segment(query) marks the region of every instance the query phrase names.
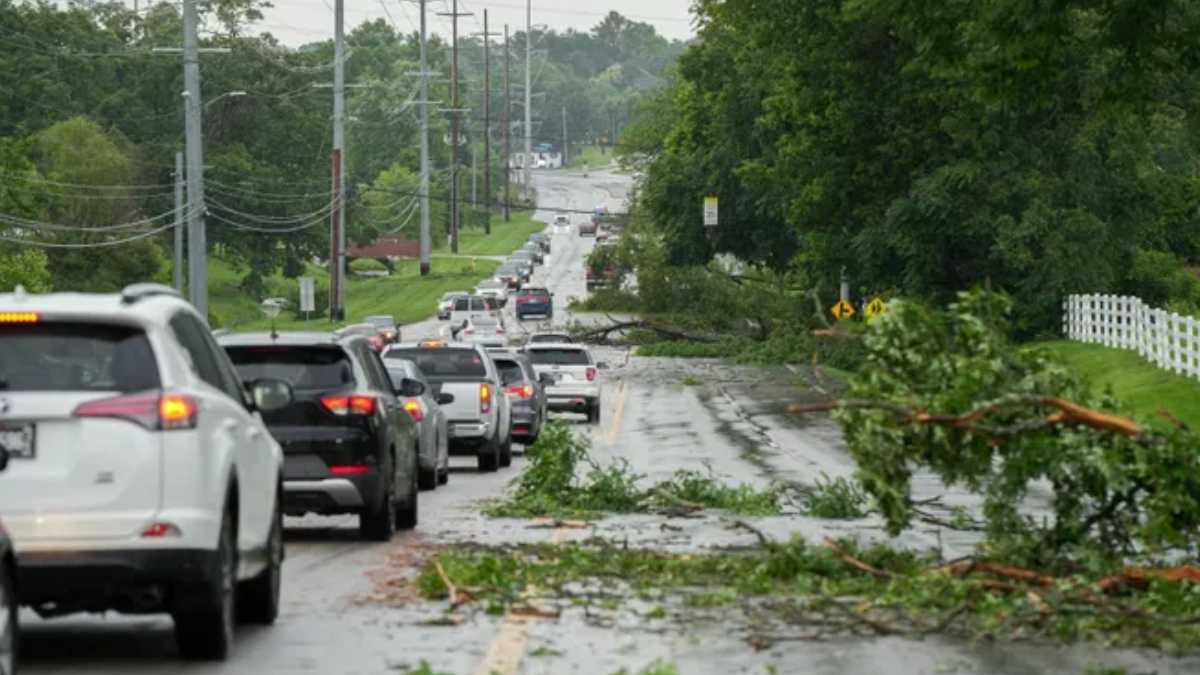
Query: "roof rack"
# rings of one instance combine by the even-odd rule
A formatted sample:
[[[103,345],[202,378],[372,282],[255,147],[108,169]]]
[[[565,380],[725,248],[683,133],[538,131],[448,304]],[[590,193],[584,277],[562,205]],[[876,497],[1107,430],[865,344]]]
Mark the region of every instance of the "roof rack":
[[[132,304],[147,298],[159,296],[165,296],[179,298],[183,297],[179,291],[169,286],[156,283],[136,283],[125,287],[121,292],[121,300],[123,304]]]

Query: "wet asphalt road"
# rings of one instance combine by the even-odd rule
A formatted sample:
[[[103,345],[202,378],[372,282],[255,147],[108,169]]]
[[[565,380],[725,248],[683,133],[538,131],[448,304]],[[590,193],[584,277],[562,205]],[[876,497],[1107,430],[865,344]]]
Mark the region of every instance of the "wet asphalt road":
[[[526,521],[485,519],[479,512],[479,500],[500,495],[525,464],[519,455],[510,469],[478,475],[471,458],[455,458],[449,485],[421,494],[419,527],[384,544],[359,542],[355,517],[288,519],[282,614],[274,627],[240,628],[232,657],[224,664],[189,663],[176,658],[169,617],[77,616],[45,621],[24,613],[24,674],[60,673],[406,673],[424,658],[438,674],[610,674],[625,668],[633,672],[660,658],[676,664],[680,675],[742,673],[1012,673],[1082,673],[1087,666],[1125,667],[1131,672],[1200,673],[1200,659],[1177,660],[1134,652],[1106,652],[1095,646],[1063,647],[887,638],[834,640],[825,642],[783,641],[758,652],[746,645],[747,628],[719,610],[704,618],[673,611],[661,618],[647,619],[648,604],[632,600],[609,612],[565,606],[558,620],[529,620],[464,611],[465,622],[455,626],[438,625],[446,604],[417,601],[407,583],[430,546],[460,543],[493,544],[579,540],[595,536],[635,546],[684,551],[755,543],[754,537],[718,514],[667,521],[661,516],[644,515],[606,519],[591,529],[547,529]],[[665,478],[680,467],[712,472],[727,482],[765,486],[775,479],[809,485],[822,475],[848,476],[853,468],[834,425],[820,418],[797,420],[781,413],[784,404],[806,394],[800,373],[785,369],[750,369],[716,362],[634,358],[622,350],[600,350],[599,358],[614,366],[604,373],[602,423],[588,426],[581,417],[564,416],[592,437],[594,455],[601,460],[623,458],[650,481]],[[628,180],[612,173],[535,173],[542,207],[588,210],[600,202],[619,210]],[[597,317],[569,317],[563,309],[571,296],[585,296],[582,261],[594,243],[570,233],[554,234],[552,259],[534,278],[556,292],[556,323]],[[877,521],[823,521],[792,513],[753,521],[760,530],[777,539],[800,533],[813,540],[826,535],[884,539]],[[972,543],[931,525],[908,534],[894,543],[923,548],[940,545],[951,557]],[[973,504],[973,499],[923,478],[917,496],[941,496],[946,507]],[[432,320],[404,328],[406,340],[436,334],[441,324]]]

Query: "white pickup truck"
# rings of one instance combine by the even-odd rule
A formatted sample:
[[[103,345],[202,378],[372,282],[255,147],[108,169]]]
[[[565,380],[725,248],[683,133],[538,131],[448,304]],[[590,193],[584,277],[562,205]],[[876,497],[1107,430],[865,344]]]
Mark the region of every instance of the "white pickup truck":
[[[407,359],[414,362],[437,393],[452,394],[454,401],[441,407],[447,419],[450,454],[477,455],[479,471],[494,471],[512,463],[511,406],[495,364],[482,346],[441,340],[427,340],[419,343],[408,343],[390,347],[383,354],[385,364],[392,359]]]
[[[585,414],[591,424],[600,422],[601,394],[598,371],[608,368],[606,363],[596,362],[584,345],[560,342],[535,342],[526,345],[523,351],[528,355],[539,378],[546,372],[553,376],[554,384],[549,385],[546,390],[549,410]]]

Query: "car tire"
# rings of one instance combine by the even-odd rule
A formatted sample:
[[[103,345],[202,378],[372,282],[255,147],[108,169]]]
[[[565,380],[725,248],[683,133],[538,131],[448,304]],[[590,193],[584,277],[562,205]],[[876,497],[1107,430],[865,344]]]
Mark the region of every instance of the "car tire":
[[[0,673],[15,675],[19,649],[18,599],[14,576],[15,570],[7,567],[0,568],[0,612],[5,620],[0,627]]]
[[[593,424],[599,424],[601,419],[601,409],[599,400],[593,400],[589,405],[588,421]]]
[[[223,518],[216,555],[216,567],[213,571],[215,577],[204,593],[210,607],[177,612],[173,617],[175,625],[175,637],[180,654],[188,659],[225,660],[232,646],[236,611],[236,574],[237,566],[236,523],[233,511],[227,507]]]
[[[481,472],[493,472],[499,469],[500,451],[499,442],[494,438],[487,441],[481,446],[478,456],[478,470]]]
[[[397,529],[404,530],[411,530],[417,526],[419,517],[419,477],[422,473],[419,469],[419,459],[415,455],[412,469],[409,492],[407,499],[396,507],[395,519]],[[435,476],[437,472],[430,472]],[[436,484],[436,479],[432,482]]]
[[[278,617],[284,553],[282,507],[283,492],[280,488],[272,520],[272,525],[266,544],[268,560],[268,567],[255,578],[241,584],[237,604],[240,619],[249,624],[272,625]]]
[[[511,466],[513,457],[512,445],[513,441],[510,433],[502,447],[500,453],[499,465],[502,467],[507,467]]]
[[[396,528],[395,476],[394,471],[390,466],[385,466],[387,479],[377,504],[360,514],[360,532],[364,538],[374,541],[387,542],[392,538]]]
[[[449,467],[440,470],[438,476],[438,480],[439,484],[444,485],[448,484],[449,476]]]
[[[441,482],[438,469],[430,469],[420,468],[418,484],[421,490],[430,491],[436,490],[437,487]]]

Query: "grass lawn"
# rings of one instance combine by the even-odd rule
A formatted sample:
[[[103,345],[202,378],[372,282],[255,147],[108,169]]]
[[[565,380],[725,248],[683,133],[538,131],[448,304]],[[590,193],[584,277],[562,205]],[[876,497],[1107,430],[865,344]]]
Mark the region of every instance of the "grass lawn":
[[[338,324],[361,322],[365,316],[373,314],[391,314],[402,324],[423,320],[435,313],[437,302],[446,291],[469,290],[493,272],[497,264],[490,261],[477,261],[473,272],[470,262],[458,259],[434,259],[430,276],[421,277],[417,260],[398,260],[395,273],[388,277],[366,278],[349,277],[346,291],[347,321]],[[241,331],[269,329],[270,323],[263,315],[256,300],[238,289],[240,274],[221,261],[211,261],[210,266],[210,306],[225,328]],[[335,326],[325,317],[317,317],[307,322],[296,318],[291,310],[285,310],[276,321],[276,328],[326,330]],[[298,302],[298,281],[275,277],[267,282],[272,293],[288,298],[294,307]],[[308,272],[317,279],[318,286],[328,288],[328,275],[325,269],[313,267]]]
[[[513,211],[511,222],[505,223],[502,215],[492,215],[491,235],[485,235],[482,229],[461,230],[460,234],[459,249],[461,255],[476,255],[507,256],[526,244],[530,235],[545,228],[545,223],[532,220],[533,211]]]
[[[569,158],[568,164],[568,168],[581,168],[586,165],[588,168],[597,169],[610,164],[614,159],[612,152],[605,153],[599,146],[585,146],[573,156]]]
[[[1194,428],[1200,429],[1200,382],[1158,368],[1131,351],[1068,341],[1053,341],[1034,345],[1050,353],[1100,389],[1111,387],[1114,394],[1131,412],[1150,418],[1158,411],[1164,409]]]

